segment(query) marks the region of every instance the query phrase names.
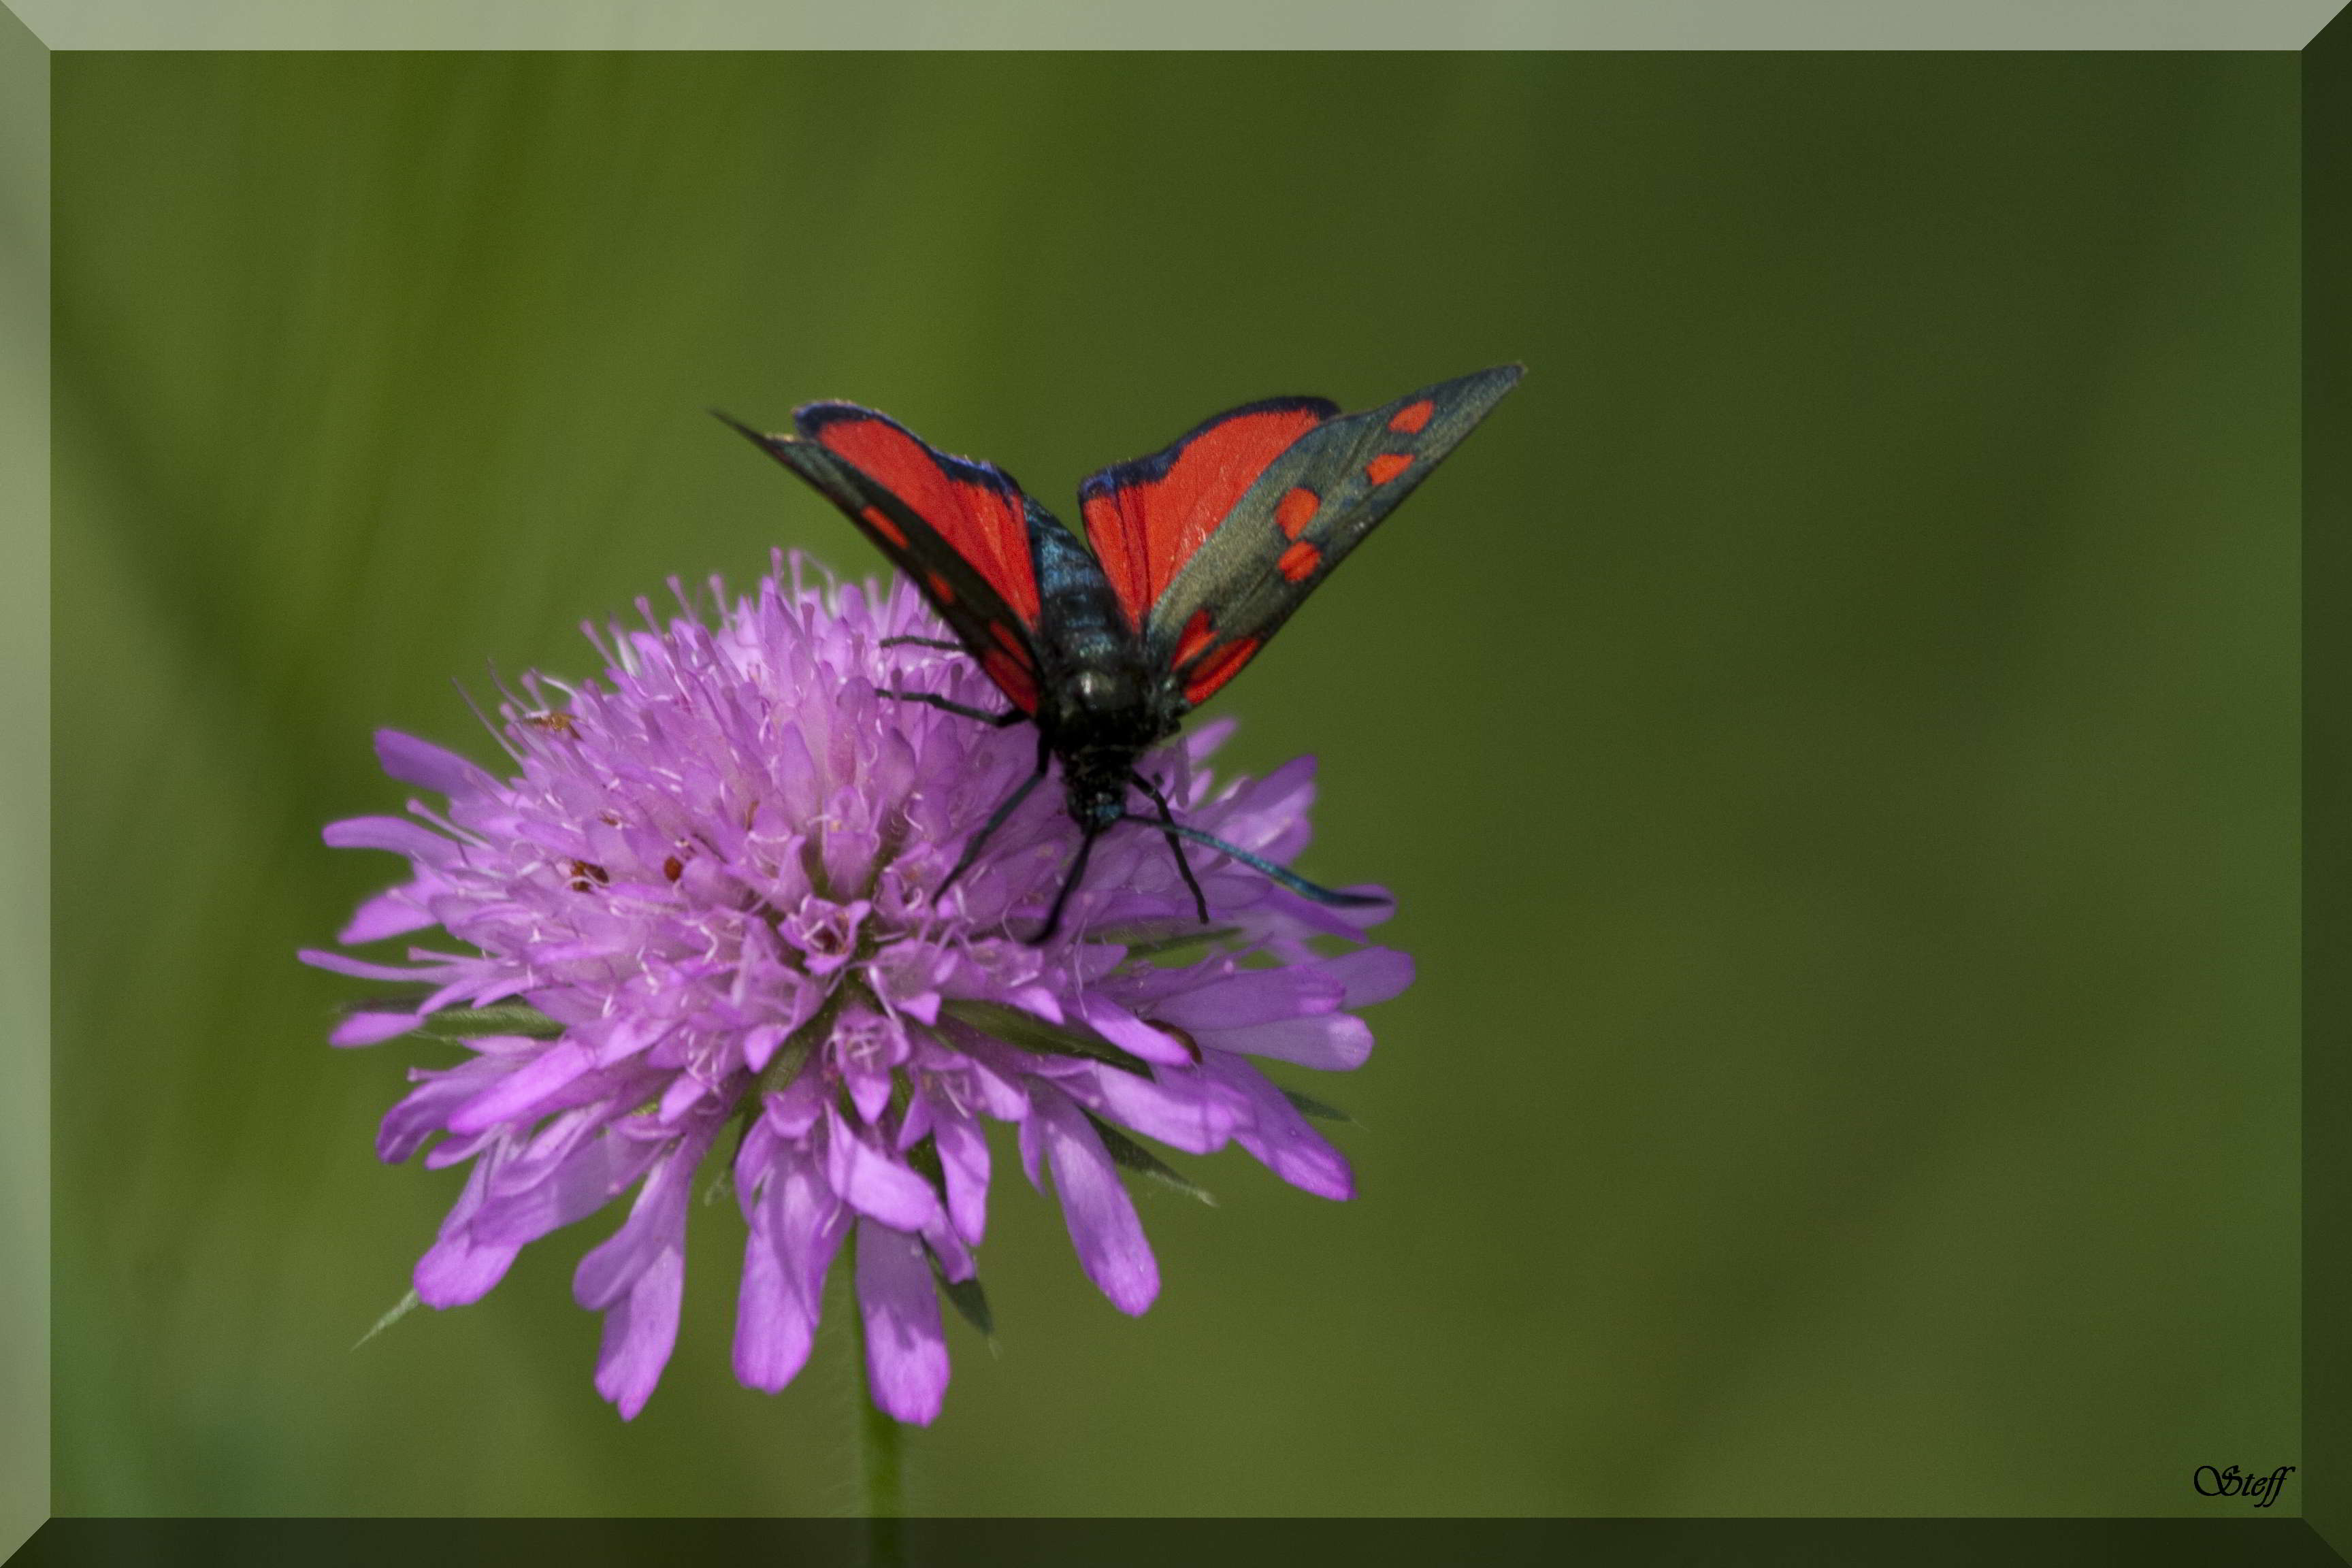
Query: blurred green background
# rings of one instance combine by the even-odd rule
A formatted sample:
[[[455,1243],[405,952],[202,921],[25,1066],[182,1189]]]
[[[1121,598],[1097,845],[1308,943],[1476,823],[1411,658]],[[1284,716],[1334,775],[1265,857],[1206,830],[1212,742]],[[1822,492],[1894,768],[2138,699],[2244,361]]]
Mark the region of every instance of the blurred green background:
[[[1223,1207],[1144,1198],[1169,1287],[1146,1320],[1125,1321],[1082,1279],[1050,1205],[1003,1180],[986,1251],[1002,1354],[958,1329],[948,1413],[915,1443],[919,1504],[940,1513],[2174,1514],[2208,1512],[2191,1468],[2295,1463],[2295,72],[2293,56],[72,56],[56,58],[56,1506],[62,1514],[806,1513],[852,1505],[844,1342],[774,1401],[737,1388],[727,1364],[740,1229],[730,1206],[698,1214],[681,1348],[647,1413],[624,1426],[589,1387],[597,1322],[569,1301],[569,1270],[610,1218],[539,1244],[487,1301],[351,1343],[394,1300],[460,1178],[375,1164],[370,1137],[418,1046],[338,1054],[321,1037],[349,984],[294,964],[398,863],[320,847],[322,821],[399,805],[367,742],[385,722],[488,754],[450,679],[597,667],[573,629],[684,573],[751,580],[782,542],[862,574],[878,564],[845,523],[702,413],[777,423],[801,400],[851,396],[1010,468],[1061,510],[1076,479],[1249,397],[1316,391],[1357,406],[1500,359],[1526,360],[1528,383],[1217,707],[1245,720],[1226,760],[1257,771],[1311,749],[1327,769],[1311,874],[1392,884],[1421,982],[1373,1016],[1381,1046],[1361,1073],[1313,1087],[1353,1110],[1361,1201],[1328,1206],[1233,1155],[1203,1163]]]

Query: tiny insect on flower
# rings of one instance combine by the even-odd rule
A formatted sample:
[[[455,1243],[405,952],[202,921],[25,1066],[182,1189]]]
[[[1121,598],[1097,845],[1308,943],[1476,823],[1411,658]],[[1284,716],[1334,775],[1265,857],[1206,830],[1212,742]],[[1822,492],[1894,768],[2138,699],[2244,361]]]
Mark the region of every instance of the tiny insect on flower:
[[[680,608],[598,638],[606,675],[574,687],[527,677],[497,729],[512,765],[496,773],[438,746],[387,731],[376,742],[386,773],[442,800],[331,825],[327,843],[405,856],[409,879],[362,903],[340,940],[356,945],[440,928],[457,949],[410,948],[405,964],[311,950],[307,963],[423,993],[354,1008],[331,1040],[363,1047],[417,1033],[455,1042],[462,1060],[410,1071],[415,1087],[383,1121],[380,1156],[469,1169],[465,1187],[414,1273],[417,1297],[439,1309],[482,1298],[525,1246],[635,1194],[617,1228],[580,1260],[574,1297],[605,1320],[595,1387],[631,1418],[653,1393],[677,1333],[688,1203],[706,1159],[720,1161],[746,1224],[733,1361],[746,1386],[781,1390],[807,1360],[829,1269],[850,1247],[874,1402],[899,1421],[933,1420],[950,1379],[940,1297],[986,1326],[977,1272],[993,1166],[985,1125],[1009,1122],[1033,1185],[1050,1173],[1081,1268],[1121,1311],[1141,1313],[1158,1294],[1158,1269],[1120,1172],[1190,1184],[1139,1138],[1189,1154],[1239,1144],[1293,1186],[1336,1200],[1353,1192],[1349,1164],[1307,1119],[1325,1109],[1268,1079],[1260,1061],[1335,1071],[1360,1066],[1373,1042],[1357,1011],[1406,987],[1410,959],[1362,939],[1374,911],[1324,907],[1221,855],[1194,861],[1209,926],[1153,834],[1105,838],[1055,941],[1024,941],[1062,889],[1079,837],[1068,818],[1041,798],[1003,822],[989,856],[940,892],[960,847],[1035,760],[1024,739],[883,694],[896,688],[970,702],[986,689],[970,661],[897,643],[942,630],[912,588],[836,585],[781,557],[751,595]],[[1286,861],[1306,844],[1312,762],[1215,788],[1202,763],[1230,726],[1209,726],[1145,759],[1186,820],[1256,857]]]

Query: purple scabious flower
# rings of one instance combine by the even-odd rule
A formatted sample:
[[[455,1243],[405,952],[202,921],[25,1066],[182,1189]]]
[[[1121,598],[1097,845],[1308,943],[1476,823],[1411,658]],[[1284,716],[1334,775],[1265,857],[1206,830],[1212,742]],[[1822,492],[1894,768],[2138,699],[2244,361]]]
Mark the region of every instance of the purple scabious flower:
[[[605,1320],[595,1386],[629,1418],[645,1405],[675,1345],[689,1199],[698,1167],[718,1150],[748,1226],[733,1353],[740,1381],[772,1393],[808,1358],[828,1270],[849,1246],[874,1403],[902,1422],[933,1420],[950,1378],[940,1295],[986,1324],[975,1274],[992,1170],[985,1122],[1011,1122],[1030,1183],[1049,1171],[1082,1268],[1121,1311],[1142,1313],[1159,1290],[1158,1270],[1119,1170],[1181,1179],[1129,1132],[1192,1154],[1238,1143],[1293,1186],[1336,1200],[1352,1194],[1349,1166],[1303,1115],[1323,1108],[1273,1083],[1256,1059],[1344,1071],[1363,1062],[1373,1041],[1355,1010],[1410,984],[1406,955],[1360,942],[1365,917],[1319,907],[1220,857],[1196,867],[1213,920],[1205,933],[1160,836],[1135,827],[1104,839],[1057,941],[1029,946],[1077,837],[1052,792],[1037,791],[944,898],[933,895],[967,838],[1035,763],[1035,739],[881,695],[889,687],[992,706],[992,689],[962,656],[879,646],[885,637],[944,634],[913,591],[810,583],[780,555],[754,595],[731,601],[714,581],[715,626],[678,589],[679,614],[593,638],[609,670],[577,687],[534,676],[500,710],[509,777],[392,731],[375,741],[386,773],[446,801],[329,826],[326,842],[406,856],[412,878],[363,903],[339,939],[354,945],[438,927],[467,952],[410,948],[405,966],[307,951],[308,963],[365,979],[424,983],[426,994],[355,1009],[331,1038],[356,1047],[417,1031],[456,1038],[470,1055],[452,1068],[417,1068],[378,1135],[380,1157],[400,1163],[433,1141],[426,1166],[469,1165],[468,1182],[414,1272],[417,1298],[438,1309],[478,1300],[525,1246],[635,1191],[621,1225],[580,1261],[573,1293]],[[1184,820],[1279,861],[1307,842],[1312,759],[1217,788],[1201,763],[1231,725],[1213,724],[1146,761]],[[1328,957],[1312,938],[1352,944]]]

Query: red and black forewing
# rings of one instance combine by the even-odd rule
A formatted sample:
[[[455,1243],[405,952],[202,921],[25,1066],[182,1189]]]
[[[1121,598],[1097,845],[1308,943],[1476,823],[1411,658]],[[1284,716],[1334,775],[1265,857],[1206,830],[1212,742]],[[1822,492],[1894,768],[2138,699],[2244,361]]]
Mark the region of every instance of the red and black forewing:
[[[1285,397],[1259,401],[1218,414],[1157,454],[1102,469],[1080,486],[1081,509],[1088,541],[1131,626],[1141,632],[1156,601],[1270,464],[1296,441],[1339,413],[1338,405],[1319,397]]]
[[[1040,600],[1028,538],[1028,503],[1013,478],[987,463],[939,452],[884,415],[846,403],[816,403],[795,410],[796,436],[769,435],[727,421],[828,498],[913,582],[1003,694],[1024,713],[1035,713],[1038,704],[1036,628]]]
[[[1264,463],[1219,523],[1180,565],[1152,604],[1141,628],[1151,664],[1172,672],[1184,702],[1196,707],[1234,676],[1346,555],[1468,434],[1521,377],[1517,364],[1486,370],[1417,391],[1381,407],[1319,421]]]

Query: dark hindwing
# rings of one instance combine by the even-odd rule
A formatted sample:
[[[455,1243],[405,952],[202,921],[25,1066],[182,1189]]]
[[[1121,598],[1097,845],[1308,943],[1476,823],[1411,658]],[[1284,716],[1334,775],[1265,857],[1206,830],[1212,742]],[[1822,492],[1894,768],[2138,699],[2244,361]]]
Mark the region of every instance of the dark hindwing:
[[[1152,667],[1171,670],[1186,704],[1196,707],[1239,672],[1324,578],[1477,424],[1521,377],[1521,366],[1506,364],[1414,392],[1381,407],[1328,419],[1304,432],[1271,460],[1156,598],[1141,631]]]
[[[1039,597],[1028,537],[1028,502],[1013,479],[990,464],[938,452],[887,416],[854,405],[819,402],[794,411],[799,435],[768,435],[726,421],[830,500],[910,579],[996,686],[1023,713],[1035,714],[1039,700],[1036,637]]]

